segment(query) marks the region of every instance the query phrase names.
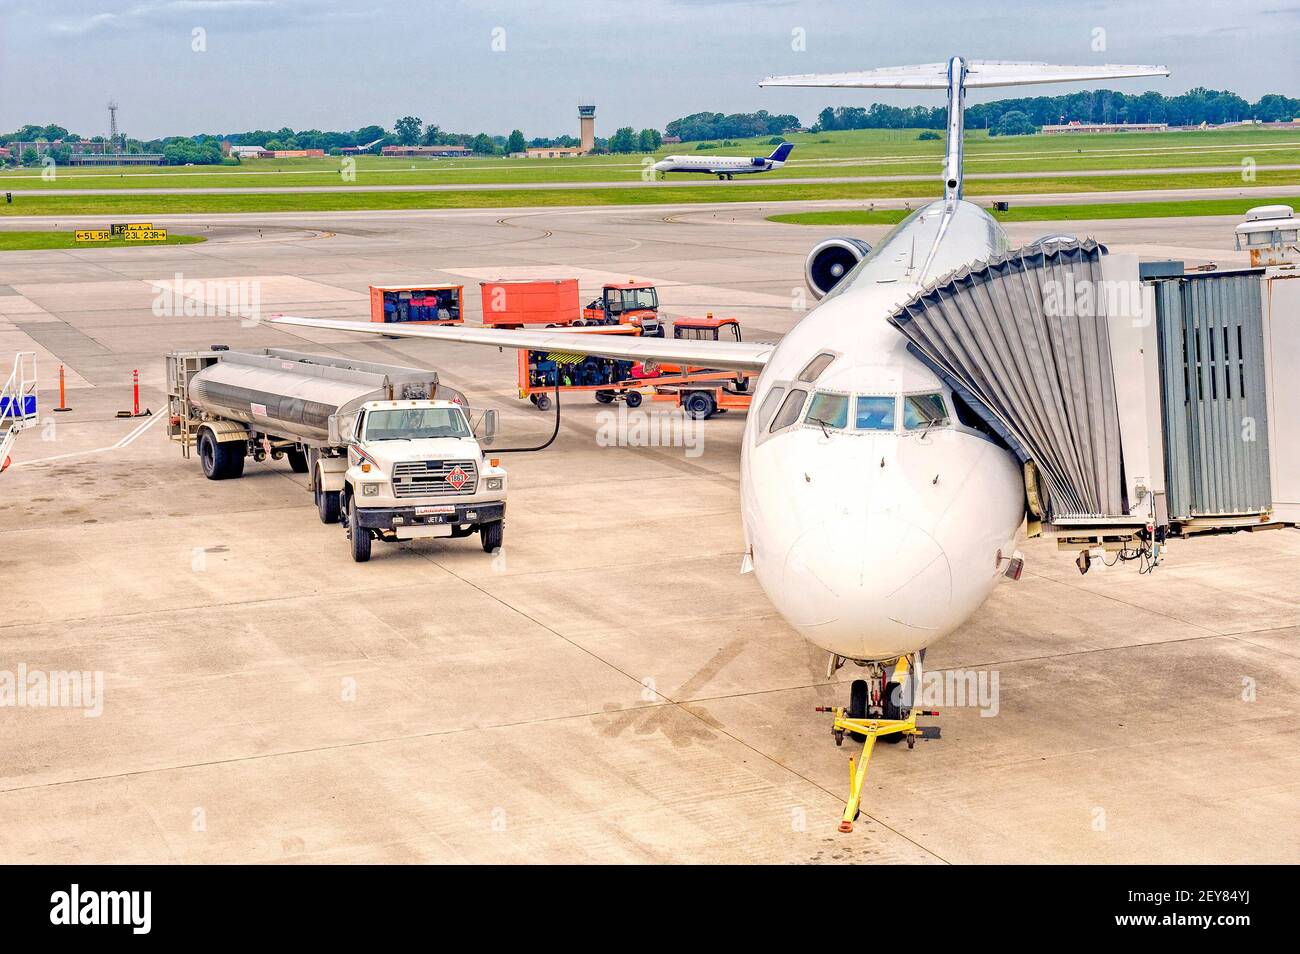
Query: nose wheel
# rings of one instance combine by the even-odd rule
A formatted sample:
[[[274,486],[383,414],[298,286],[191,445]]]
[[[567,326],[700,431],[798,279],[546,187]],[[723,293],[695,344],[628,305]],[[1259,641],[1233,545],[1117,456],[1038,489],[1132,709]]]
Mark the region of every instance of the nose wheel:
[[[898,659],[892,681],[885,667],[879,663],[869,664],[869,678],[856,680],[850,686],[849,707],[817,707],[816,711],[833,713],[835,718],[831,731],[837,746],[842,746],[846,733],[852,741],[863,743],[860,759],[849,759],[850,792],[839,827],[839,832],[850,833],[860,813],[861,799],[870,759],[878,739],[887,744],[896,744],[906,738],[909,749],[913,748],[917,737],[926,737],[926,729],[916,726],[917,715],[938,716],[938,711],[917,709],[910,704],[916,695],[914,680],[908,680],[909,690],[904,690],[902,681],[914,668],[911,656]]]

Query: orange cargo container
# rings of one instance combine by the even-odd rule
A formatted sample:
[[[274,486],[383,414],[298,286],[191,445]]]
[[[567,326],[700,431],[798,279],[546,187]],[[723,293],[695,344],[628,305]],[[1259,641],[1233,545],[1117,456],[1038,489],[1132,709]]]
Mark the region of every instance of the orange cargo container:
[[[516,328],[528,325],[562,326],[571,324],[580,317],[578,279],[558,280],[525,280],[485,282],[481,283],[483,323],[488,326]]]
[[[370,303],[371,321],[378,322],[420,324],[463,324],[463,285],[440,284],[436,285],[402,286],[370,286]]]

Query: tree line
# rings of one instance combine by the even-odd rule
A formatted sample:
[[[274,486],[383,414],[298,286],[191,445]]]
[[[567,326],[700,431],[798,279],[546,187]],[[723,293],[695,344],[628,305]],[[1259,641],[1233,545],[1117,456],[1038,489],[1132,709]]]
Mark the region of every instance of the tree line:
[[[1133,95],[1106,89],[1082,91],[1063,95],[1016,98],[966,106],[966,127],[996,130],[1005,115],[1020,112],[1033,127],[1077,121],[1083,123],[1166,123],[1172,126],[1193,126],[1253,120],[1272,122],[1300,118],[1300,99],[1269,93],[1252,104],[1232,91],[1197,88],[1175,96],[1166,96],[1153,91]],[[853,129],[940,129],[946,125],[946,107],[898,107],[875,103],[865,107],[825,107],[812,128],[816,132]]]
[[[1063,95],[1006,99],[967,106],[965,125],[999,135],[1029,134],[1042,125],[1064,123],[1166,123],[1178,127],[1254,120],[1270,122],[1300,118],[1300,100],[1272,92],[1251,103],[1234,92],[1199,87],[1171,97],[1153,91],[1133,95],[1107,89],[1082,91]],[[391,130],[375,124],[348,131],[296,130],[287,128],[138,140],[123,135],[116,146],[129,153],[162,153],[169,164],[214,164],[239,161],[222,156],[222,143],[262,146],[270,150],[323,150],[328,153],[381,140],[394,145],[460,145],[481,156],[519,153],[530,147],[576,147],[580,142],[572,136],[526,138],[517,128],[507,136],[443,131],[440,126],[409,115],[396,119]],[[700,112],[668,122],[663,133],[687,142],[776,136],[801,128],[799,117],[760,110],[753,113]],[[875,103],[865,106],[825,107],[811,128],[813,132],[865,129],[942,129],[946,122],[946,107],[911,106],[901,107]],[[82,137],[57,124],[28,124],[0,137],[0,142],[63,142],[49,151],[57,164],[70,157],[72,142],[105,142],[105,136]],[[649,153],[658,149],[664,139],[658,130],[621,127],[608,139],[596,138],[596,152]],[[12,160],[30,165],[39,162],[36,150],[29,148]]]

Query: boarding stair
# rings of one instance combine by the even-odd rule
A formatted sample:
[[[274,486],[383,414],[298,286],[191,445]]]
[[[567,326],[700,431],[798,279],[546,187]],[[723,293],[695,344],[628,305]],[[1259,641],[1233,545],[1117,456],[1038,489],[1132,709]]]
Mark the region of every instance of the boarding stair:
[[[37,377],[36,354],[32,351],[16,352],[12,369],[0,393],[0,473],[9,467],[10,453],[19,433],[37,422]]]

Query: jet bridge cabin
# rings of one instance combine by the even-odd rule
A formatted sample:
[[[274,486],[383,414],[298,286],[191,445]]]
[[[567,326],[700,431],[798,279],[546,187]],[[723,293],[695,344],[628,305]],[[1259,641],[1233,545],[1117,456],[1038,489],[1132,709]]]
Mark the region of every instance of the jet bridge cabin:
[[[1124,555],[1156,559],[1166,534],[1294,521],[1300,516],[1300,462],[1295,421],[1300,419],[1300,383],[1279,373],[1300,361],[1300,276],[1292,267],[1192,274],[1140,267],[1134,255],[1113,255],[1093,241],[1053,238],[946,277],[922,292],[888,319],[908,340],[908,349],[935,371],[992,440],[1011,451],[1023,466],[1030,533],[1053,535],[1064,549],[1110,548]],[[1282,459],[1270,450],[1285,445]]]

